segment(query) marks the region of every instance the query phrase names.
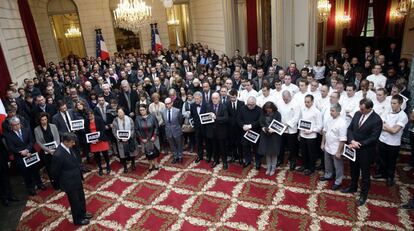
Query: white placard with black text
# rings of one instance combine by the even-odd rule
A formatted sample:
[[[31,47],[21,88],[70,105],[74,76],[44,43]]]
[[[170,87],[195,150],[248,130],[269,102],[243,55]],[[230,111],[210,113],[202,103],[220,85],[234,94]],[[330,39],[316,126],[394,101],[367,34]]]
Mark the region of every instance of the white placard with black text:
[[[26,157],[23,158],[23,161],[26,167],[29,167],[41,161],[40,160],[38,153],[36,152],[37,153],[32,153],[30,156]]]
[[[215,114],[212,113],[204,113],[199,115],[200,119],[200,123],[202,124],[206,124],[213,123],[214,121],[213,115]]]
[[[84,120],[82,119],[80,120],[74,120],[70,121],[71,131],[75,131],[84,129]]]
[[[273,120],[269,126],[269,128],[270,128],[276,131],[276,134],[281,135],[283,134],[287,127],[287,126],[282,123],[278,121],[273,119]]]
[[[251,130],[249,130],[244,134],[244,138],[248,140],[253,143],[257,143],[258,140],[260,136],[261,135]]]
[[[120,140],[126,140],[130,139],[131,134],[130,130],[118,130],[117,133],[117,138]]]
[[[355,162],[356,158],[356,153],[355,149],[350,148],[346,143],[344,146],[344,150],[342,155]]]
[[[95,132],[86,134],[86,137],[87,143],[93,143],[99,141],[100,134],[99,130],[98,132]]]

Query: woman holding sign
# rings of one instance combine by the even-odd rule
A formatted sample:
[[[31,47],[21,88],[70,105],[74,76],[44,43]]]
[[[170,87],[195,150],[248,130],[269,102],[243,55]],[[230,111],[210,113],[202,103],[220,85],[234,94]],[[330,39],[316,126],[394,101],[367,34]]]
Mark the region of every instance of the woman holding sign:
[[[99,117],[95,117],[93,110],[87,110],[88,118],[90,122],[85,124],[89,125],[85,127],[86,137],[87,143],[91,144],[90,145],[90,150],[94,155],[94,157],[99,169],[98,174],[102,177],[103,173],[101,162],[101,154],[103,155],[105,160],[106,166],[106,174],[109,175],[111,171],[109,160],[108,151],[110,146],[109,145],[108,139],[105,133],[105,124],[103,120]]]
[[[281,114],[279,113],[275,104],[269,101],[263,105],[263,113],[259,121],[262,129],[260,137],[260,141],[258,150],[258,154],[266,156],[266,160],[267,168],[266,174],[271,176],[275,174],[276,166],[278,157],[280,152],[281,140],[281,135],[277,134],[275,129],[271,128],[270,126],[274,120],[280,122],[281,122]]]
[[[51,173],[50,175],[52,157],[57,147],[60,143],[59,133],[56,126],[53,124],[49,123],[49,114],[45,112],[41,112],[39,116],[38,126],[34,129],[34,133],[36,142],[40,147],[42,151],[40,153],[43,160],[45,164],[46,170],[52,185],[55,189],[59,187],[58,186],[55,181],[51,177]]]
[[[128,173],[127,163],[127,159],[131,159],[131,169],[135,171],[135,167],[136,145],[134,137],[135,132],[134,131],[134,122],[129,116],[125,115],[125,110],[120,106],[117,110],[117,116],[114,120],[112,126],[112,131],[113,135],[117,138],[117,150],[122,163],[124,167],[124,173]]]
[[[157,170],[159,169],[158,164],[156,158],[158,157],[159,153],[158,126],[158,122],[155,116],[151,114],[149,114],[147,105],[141,104],[139,107],[139,116],[137,116],[135,123],[136,129],[136,133],[137,137],[142,144],[142,148],[149,162],[149,171]]]

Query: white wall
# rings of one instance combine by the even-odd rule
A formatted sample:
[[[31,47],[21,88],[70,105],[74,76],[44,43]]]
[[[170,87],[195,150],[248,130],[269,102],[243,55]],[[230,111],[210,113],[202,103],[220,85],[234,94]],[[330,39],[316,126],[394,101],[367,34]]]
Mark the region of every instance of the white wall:
[[[34,77],[35,72],[25,33],[18,8],[17,1],[15,0],[2,0],[0,6],[0,41],[3,52],[12,81],[20,84],[24,78]]]
[[[226,51],[225,36],[224,17],[224,13],[228,13],[223,11],[223,4],[221,0],[190,0],[190,10],[191,18],[190,20],[192,23],[193,42],[199,42],[203,44],[208,44],[209,48],[216,50],[217,53],[222,53]]]

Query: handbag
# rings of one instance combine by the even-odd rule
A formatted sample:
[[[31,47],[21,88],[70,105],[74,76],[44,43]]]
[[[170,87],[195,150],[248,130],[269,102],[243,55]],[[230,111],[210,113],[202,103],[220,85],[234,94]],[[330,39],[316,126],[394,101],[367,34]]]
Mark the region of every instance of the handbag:
[[[185,119],[184,124],[182,126],[182,132],[185,133],[191,133],[195,131],[194,127],[191,126],[188,120],[189,119]]]

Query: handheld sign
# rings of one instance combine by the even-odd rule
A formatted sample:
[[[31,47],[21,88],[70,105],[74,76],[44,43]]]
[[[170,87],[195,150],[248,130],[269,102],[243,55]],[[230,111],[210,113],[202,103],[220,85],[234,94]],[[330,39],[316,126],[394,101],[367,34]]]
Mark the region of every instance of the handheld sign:
[[[244,138],[245,138],[251,142],[253,143],[257,143],[258,140],[260,136],[261,135],[253,131],[249,130],[245,133]]]
[[[349,145],[345,144],[343,153],[342,155],[355,162],[356,158],[356,151],[348,146]]]
[[[56,141],[52,141],[54,142],[46,143],[44,145],[45,147],[50,150],[55,150],[56,149],[58,145],[57,145]]]
[[[281,135],[283,134],[287,127],[287,126],[280,122],[274,119],[273,120],[269,126],[269,128],[270,128],[276,131],[276,134]]]
[[[29,167],[35,164],[36,163],[40,162],[40,159],[38,153],[36,152],[37,153],[32,153],[30,156],[26,157],[23,158],[23,161],[26,167]]]
[[[312,122],[307,120],[301,120],[303,119],[299,120],[298,127],[298,129],[307,131],[311,131],[312,127]]]
[[[98,131],[99,132],[95,132],[86,134],[86,137],[87,143],[93,143],[98,141],[100,136],[100,132]]]
[[[199,115],[201,124],[207,124],[212,123],[214,122],[213,113],[203,113],[205,114],[201,114]]]
[[[191,118],[187,121],[189,121],[189,125],[193,128],[194,128],[194,122],[193,118]]]
[[[131,134],[130,130],[118,130],[117,133],[117,138],[120,140],[124,140],[122,139],[128,140],[130,138]]]
[[[80,130],[84,129],[84,120],[82,119],[80,120],[74,120],[70,121],[71,130],[74,131]]]

